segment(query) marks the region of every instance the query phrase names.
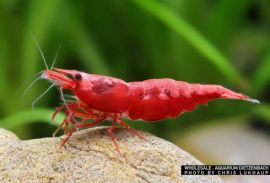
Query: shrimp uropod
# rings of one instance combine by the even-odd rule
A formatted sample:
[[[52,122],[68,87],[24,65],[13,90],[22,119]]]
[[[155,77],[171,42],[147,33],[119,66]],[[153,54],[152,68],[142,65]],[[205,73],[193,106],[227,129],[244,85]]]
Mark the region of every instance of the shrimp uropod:
[[[91,74],[74,70],[58,69],[56,68],[52,70],[45,69],[42,73],[42,78],[46,79],[59,87],[60,91],[69,90],[73,95],[75,100],[66,102],[62,106],[58,107],[53,115],[53,119],[59,111],[65,110],[65,118],[57,129],[54,134],[58,132],[58,130],[64,126],[64,130],[67,136],[61,144],[62,147],[76,129],[87,128],[98,124],[107,119],[112,121],[112,126],[108,129],[108,133],[116,147],[117,151],[120,152],[113,132],[117,124],[127,129],[140,138],[145,139],[141,135],[127,125],[121,118],[128,118],[132,120],[157,121],[168,118],[176,118],[184,112],[193,110],[198,104],[206,104],[210,100],[221,98],[226,99],[236,99],[259,103],[259,101],[242,94],[230,90],[219,85],[212,85],[192,84],[167,78],[159,79],[151,79],[139,82],[126,82],[117,78],[107,76]],[[86,121],[93,118],[91,123]],[[67,128],[71,123],[71,129]]]

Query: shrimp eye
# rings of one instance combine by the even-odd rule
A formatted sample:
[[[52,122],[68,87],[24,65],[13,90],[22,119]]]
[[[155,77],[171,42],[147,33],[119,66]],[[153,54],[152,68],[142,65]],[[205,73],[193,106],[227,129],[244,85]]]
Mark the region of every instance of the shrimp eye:
[[[75,74],[74,78],[75,80],[80,81],[82,78],[81,74],[77,73],[78,74]]]

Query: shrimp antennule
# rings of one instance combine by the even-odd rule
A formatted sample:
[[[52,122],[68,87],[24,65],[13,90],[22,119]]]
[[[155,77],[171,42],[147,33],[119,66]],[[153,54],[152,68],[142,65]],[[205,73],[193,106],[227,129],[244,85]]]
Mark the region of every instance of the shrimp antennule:
[[[45,57],[42,50],[35,37],[33,33],[31,32],[30,32],[33,39],[40,53],[41,53],[42,59],[44,63],[47,70],[49,70]]]
[[[62,45],[62,43],[60,43],[57,49],[57,51],[52,64],[50,69],[53,70],[54,66],[55,63],[58,55],[61,47]]]

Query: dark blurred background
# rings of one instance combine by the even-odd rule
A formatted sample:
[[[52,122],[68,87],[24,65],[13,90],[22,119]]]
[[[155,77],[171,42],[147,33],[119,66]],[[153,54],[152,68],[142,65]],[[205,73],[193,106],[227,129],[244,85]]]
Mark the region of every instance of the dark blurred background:
[[[15,132],[22,139],[50,137],[55,128],[50,125],[50,117],[54,109],[60,102],[59,95],[56,89],[51,91],[38,102],[35,108],[31,110],[31,103],[50,85],[45,81],[40,81],[31,88],[22,99],[23,92],[34,79],[36,74],[45,68],[38,50],[31,36],[32,31],[42,49],[49,65],[54,59],[58,45],[63,43],[55,64],[58,68],[74,69],[121,78],[127,81],[131,81],[167,77],[188,82],[220,84],[226,87],[246,94],[261,101],[260,105],[253,104],[242,101],[219,100],[210,102],[208,106],[201,106],[191,113],[186,113],[176,119],[162,121],[158,123],[128,122],[132,127],[153,133],[160,137],[167,139],[187,150],[206,163],[217,162],[231,162],[221,157],[216,157],[210,154],[217,154],[214,140],[223,147],[242,137],[240,131],[254,140],[254,144],[249,140],[234,143],[239,144],[246,144],[253,149],[257,149],[256,153],[269,153],[270,115],[269,95],[270,85],[270,0],[188,0],[130,0],[126,1],[114,0],[87,1],[35,0],[22,1],[16,0],[0,0],[0,114],[1,118],[0,126]],[[266,141],[262,146],[267,149],[262,152],[260,147],[252,147],[260,141]],[[235,131],[235,135],[226,133]],[[232,164],[239,161],[231,161]]]

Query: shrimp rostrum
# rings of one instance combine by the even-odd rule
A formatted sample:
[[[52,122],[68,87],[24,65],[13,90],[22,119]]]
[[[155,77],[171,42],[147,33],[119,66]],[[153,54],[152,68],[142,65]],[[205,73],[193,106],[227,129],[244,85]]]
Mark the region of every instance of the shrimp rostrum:
[[[65,143],[76,129],[86,128],[100,123],[105,120],[112,120],[112,126],[108,129],[108,133],[112,139],[118,151],[119,151],[113,132],[117,124],[127,129],[134,134],[143,139],[141,135],[127,125],[122,119],[127,118],[132,120],[157,121],[168,118],[175,118],[185,112],[194,110],[197,105],[202,104],[206,104],[210,100],[221,98],[226,99],[238,99],[258,103],[258,101],[240,93],[237,93],[219,85],[212,85],[192,84],[167,78],[159,79],[151,79],[139,82],[126,82],[120,79],[101,75],[90,74],[74,70],[56,69],[43,71],[42,77],[49,80],[55,85],[59,86],[60,91],[69,90],[76,100],[71,101],[67,101],[61,106],[57,108],[53,118],[61,110],[65,111],[66,116],[62,124],[58,127],[57,131],[64,126],[65,132],[67,136],[62,145],[66,144]],[[71,124],[71,130],[67,127]],[[92,119],[91,123],[88,119]]]

